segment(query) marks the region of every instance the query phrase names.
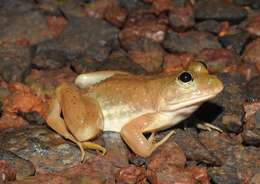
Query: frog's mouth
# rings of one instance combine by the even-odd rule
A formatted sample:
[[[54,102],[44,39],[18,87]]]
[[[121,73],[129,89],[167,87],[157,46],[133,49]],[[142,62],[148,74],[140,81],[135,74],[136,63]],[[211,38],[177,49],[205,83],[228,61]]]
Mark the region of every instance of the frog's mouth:
[[[194,110],[195,109],[199,107],[202,103],[215,97],[217,95],[208,95],[206,96],[200,97],[198,98],[190,99],[186,101],[175,103],[168,103],[168,106],[170,106],[170,109],[173,110],[178,110],[191,108],[192,110],[194,106]]]

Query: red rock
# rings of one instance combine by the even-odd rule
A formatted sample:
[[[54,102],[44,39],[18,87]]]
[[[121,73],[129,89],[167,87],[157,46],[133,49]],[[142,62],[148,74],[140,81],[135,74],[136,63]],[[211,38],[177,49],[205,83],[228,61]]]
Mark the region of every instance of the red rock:
[[[131,44],[131,43],[136,41],[143,37],[148,38],[158,43],[162,42],[164,40],[165,34],[167,27],[163,17],[161,18],[156,18],[152,15],[150,14],[146,14],[142,12],[136,14],[129,17],[125,25],[119,34],[120,42],[121,40],[122,47],[127,48],[127,45]]]
[[[3,160],[0,160],[0,183],[5,183],[7,181],[12,181],[16,179],[16,172],[14,167],[13,167],[7,162]]]
[[[142,51],[137,50],[133,51],[129,51],[128,53],[128,56],[136,63],[142,66],[146,71],[151,72],[155,72],[159,71],[161,66],[163,62],[163,52],[162,50],[146,51]]]
[[[242,56],[243,61],[250,63],[254,63],[255,64],[258,71],[259,73],[260,71],[260,38],[257,39],[248,44],[245,49]]]
[[[254,35],[259,36],[260,36],[260,15],[256,16],[255,16],[251,18],[249,18],[249,20],[245,28],[248,32]]]
[[[132,165],[128,165],[130,166],[121,169],[117,172],[116,177],[116,181],[120,183],[120,182],[126,184],[145,184],[146,182],[146,171],[144,167],[139,167]]]
[[[47,23],[50,30],[52,32],[53,38],[57,38],[64,29],[67,24],[67,21],[64,19],[66,18],[54,16],[49,16],[47,19]]]
[[[210,48],[212,49],[203,49],[201,53],[196,57],[196,60],[199,60],[204,62],[207,66],[209,71],[212,72],[222,72],[226,67],[234,65],[237,65],[239,61],[239,57],[230,51],[226,49],[222,48],[216,49]]]
[[[173,54],[168,54],[164,56],[163,71],[166,72],[174,72],[179,70],[183,70],[185,68],[194,60],[194,56],[193,55],[188,53],[183,53],[185,54],[177,54],[179,55]]]
[[[113,5],[109,7],[105,13],[104,17],[105,19],[106,20],[113,25],[120,28],[121,26],[122,28],[123,23],[124,23],[127,16],[127,11],[124,9],[115,4],[113,4]]]

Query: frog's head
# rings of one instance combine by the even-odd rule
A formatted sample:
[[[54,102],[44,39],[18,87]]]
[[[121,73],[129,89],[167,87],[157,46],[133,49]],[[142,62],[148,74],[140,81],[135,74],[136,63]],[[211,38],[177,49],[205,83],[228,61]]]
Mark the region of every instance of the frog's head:
[[[204,102],[208,100],[213,98],[222,91],[223,85],[221,81],[215,76],[209,74],[206,67],[202,63],[198,62],[193,62],[185,71],[177,72],[168,83],[162,92],[159,105],[159,109],[162,111],[171,111],[191,114],[194,111]]]

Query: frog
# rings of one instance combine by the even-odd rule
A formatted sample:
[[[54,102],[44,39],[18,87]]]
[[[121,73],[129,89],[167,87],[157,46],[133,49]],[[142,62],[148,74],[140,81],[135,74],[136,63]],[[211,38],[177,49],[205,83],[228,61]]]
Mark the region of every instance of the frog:
[[[81,160],[84,160],[85,154],[85,149],[94,149],[104,155],[107,151],[104,147],[91,141],[104,131],[118,132],[124,141],[133,152],[137,155],[144,158],[148,157],[161,145],[167,141],[174,132],[173,126],[181,122],[188,117],[199,108],[201,104],[213,98],[223,90],[223,84],[216,75],[209,74],[207,68],[203,63],[194,61],[186,68],[182,70],[169,73],[163,73],[155,75],[135,75],[127,72],[119,71],[100,71],[85,73],[78,75],[73,83],[68,83],[64,82],[57,87],[53,96],[47,117],[47,124],[59,134],[73,142],[78,146],[81,152]],[[156,133],[169,128],[170,130],[161,140],[156,141]]]

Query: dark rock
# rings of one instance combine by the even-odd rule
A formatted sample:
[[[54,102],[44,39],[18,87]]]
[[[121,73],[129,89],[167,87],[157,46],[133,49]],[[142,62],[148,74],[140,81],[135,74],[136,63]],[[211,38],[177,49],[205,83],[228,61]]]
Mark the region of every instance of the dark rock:
[[[23,12],[18,15],[14,14],[0,15],[0,21],[1,19],[0,26],[1,26],[0,41],[3,43],[14,43],[20,45],[34,45],[46,40],[51,39],[55,36],[53,32],[50,28],[48,24],[48,20],[46,15],[45,17],[40,11],[32,10],[34,11],[29,11]]]
[[[126,52],[123,50],[117,50],[112,52],[106,61],[101,64],[102,65],[98,67],[98,70],[120,70],[129,72],[135,74],[145,74],[147,73],[144,68],[139,65],[131,60],[128,56]]]
[[[195,24],[194,16],[192,6],[189,4],[185,5],[187,6],[181,7],[175,7],[175,5],[171,11],[170,10],[169,17],[169,23],[173,29],[174,30],[179,31],[183,31],[191,27]]]
[[[105,143],[105,147],[107,151],[107,152],[105,156],[113,165],[119,168],[127,167],[129,165],[128,163],[128,159],[129,151],[127,147],[121,137],[119,133],[113,132],[103,132],[102,135],[102,139],[103,139]]]
[[[80,163],[80,151],[78,147],[72,143],[66,141],[58,134],[52,131],[48,128],[44,126],[31,126],[25,129],[13,130],[1,134],[0,143],[1,148],[11,151],[23,159],[30,160],[34,165],[37,173],[40,172],[53,172],[60,171],[66,168],[74,166]],[[91,153],[86,152],[88,158]]]
[[[250,5],[250,4],[252,0],[233,0],[232,2],[237,5],[246,6]]]
[[[214,167],[209,169],[209,175],[212,181],[216,184],[223,184],[221,183],[230,184],[238,184],[242,183],[242,182],[237,175],[237,170],[236,166],[228,165],[229,166],[218,167]]]
[[[34,124],[43,125],[45,122],[44,118],[37,112],[18,112],[18,115],[22,117],[27,121],[32,124]]]
[[[233,184],[234,183],[243,183],[246,181],[250,181],[259,171],[260,165],[258,161],[259,161],[260,157],[259,152],[259,148],[253,147],[245,147],[239,146],[233,148],[233,154],[231,154],[229,158],[223,166],[221,167],[210,168],[209,170],[209,174],[213,182],[218,184],[223,183]]]
[[[240,133],[242,131],[243,123],[241,117],[240,117],[237,115],[231,115],[227,114],[223,116],[222,119],[223,126],[225,126],[225,129],[229,131],[229,132],[236,133]]]
[[[20,157],[13,153],[13,152],[2,149],[0,149],[0,160],[4,160],[5,161],[9,164],[14,168],[15,168],[16,172],[16,178],[18,179],[22,179],[26,177],[34,175],[35,171],[35,169],[31,161],[27,160],[24,159]]]
[[[201,20],[205,20],[210,19],[219,20],[224,21],[222,20],[233,21],[240,21],[247,17],[247,13],[246,11],[243,7],[237,6],[231,3],[224,0],[209,0],[211,1],[206,0],[202,0],[195,4],[195,18]]]
[[[132,12],[137,10],[140,9],[141,9],[145,6],[144,2],[137,0],[117,0],[117,4],[118,3],[120,7],[125,8],[128,12]]]
[[[200,31],[206,31],[211,33],[218,34],[221,28],[221,23],[215,20],[204,20],[206,21],[199,22],[195,25],[196,29]]]
[[[91,18],[86,17],[86,18],[71,19],[69,24],[64,31],[56,41],[45,42],[38,47],[40,53],[42,51],[47,52],[49,51],[56,52],[62,56],[67,60],[79,60],[79,58],[88,58],[94,61],[104,61],[112,50],[118,47],[118,42],[117,38],[118,30],[110,25],[104,21],[99,19]],[[77,63],[75,61],[75,66]]]
[[[31,57],[31,51],[29,47],[25,46],[21,46],[10,44],[12,45],[6,45],[1,47],[0,54],[0,71],[2,78],[6,81],[22,81],[30,71]]]
[[[251,102],[260,101],[260,76],[258,76],[254,77],[248,84],[247,82],[246,89],[246,97],[247,101]]]
[[[243,104],[245,100],[246,97],[245,90],[246,79],[245,78],[242,74],[234,72],[229,72],[231,73],[222,73],[218,74],[218,76],[222,81],[224,84],[224,90],[215,98],[210,102],[212,102],[216,104],[220,107],[222,108],[222,113],[218,115],[220,116],[215,117],[211,123],[212,123],[218,126],[224,130],[225,130],[229,131],[226,125],[228,124],[233,125],[232,121],[223,123],[223,117],[226,115],[231,116],[235,116],[237,120],[243,121],[242,120],[244,114],[243,109]],[[236,124],[236,129],[239,130],[241,128],[237,127],[240,123]],[[235,130],[233,128],[229,127],[231,130]],[[202,113],[203,114],[206,112]]]
[[[251,35],[246,32],[242,32],[232,35],[225,35],[221,37],[220,38],[220,42],[224,47],[229,49],[233,51],[237,54],[240,54],[243,50],[245,46],[245,45],[249,40],[250,36]]]
[[[216,132],[203,131],[199,133],[199,141],[205,148],[206,149],[220,161],[218,164],[220,165],[224,165],[226,163],[230,156],[232,157],[232,155],[234,147],[240,145],[240,140],[238,140],[229,136],[228,134]]]
[[[170,138],[170,140],[174,140],[181,148],[184,152],[188,160],[196,161],[197,162],[202,163],[202,162],[213,165],[218,165],[220,164],[220,160],[213,155],[199,142],[197,138],[186,132],[180,129],[177,129],[175,134]]]
[[[189,52],[194,54],[198,54],[199,52],[205,48],[220,48],[221,46],[218,41],[217,38],[209,33],[205,32],[192,31],[184,33],[177,33],[170,30],[167,34],[165,39],[163,43],[164,48],[169,51],[174,53],[175,52]]]
[[[258,0],[252,0],[250,6],[252,9],[259,9],[260,7],[260,1]]]
[[[242,134],[243,142],[246,145],[256,146],[260,146],[260,130],[255,129],[253,130],[244,130]]]
[[[36,6],[35,1],[31,0],[11,0],[13,1],[7,0],[1,0],[0,3],[0,14],[7,13],[17,13],[26,12],[36,8]]]
[[[66,54],[64,53],[58,52],[55,50],[50,50],[42,48],[42,44],[39,44],[39,45],[36,50],[34,55],[36,56],[34,58],[33,56],[32,65],[33,67],[39,69],[56,69],[64,67],[66,63],[69,63],[66,58]]]

